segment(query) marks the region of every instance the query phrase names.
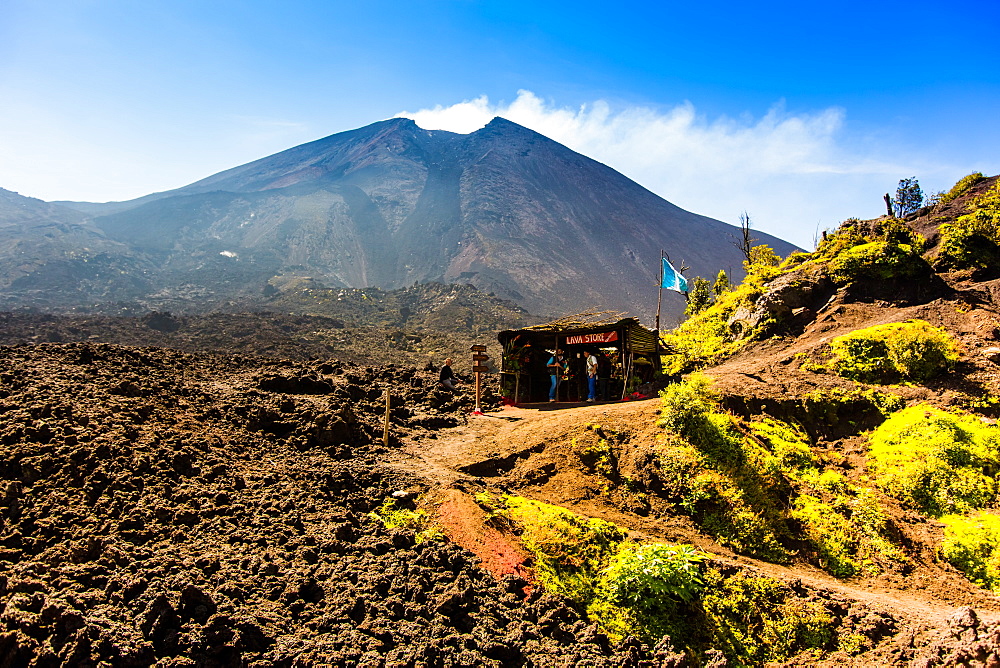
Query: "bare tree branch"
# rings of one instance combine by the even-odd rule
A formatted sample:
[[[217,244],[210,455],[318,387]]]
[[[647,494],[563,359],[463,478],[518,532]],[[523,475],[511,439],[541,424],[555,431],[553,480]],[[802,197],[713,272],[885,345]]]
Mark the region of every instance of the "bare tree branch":
[[[759,240],[751,235],[751,219],[748,213],[745,211],[740,214],[740,238],[733,237],[731,243],[741,251],[748,263],[751,259],[751,251],[754,245]]]

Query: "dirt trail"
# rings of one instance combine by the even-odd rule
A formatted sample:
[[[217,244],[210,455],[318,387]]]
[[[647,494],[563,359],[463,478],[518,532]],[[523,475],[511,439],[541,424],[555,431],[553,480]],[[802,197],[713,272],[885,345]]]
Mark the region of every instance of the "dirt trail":
[[[695,544],[713,554],[717,562],[756,569],[774,578],[848,601],[859,602],[917,626],[940,627],[960,608],[969,604],[976,608],[983,623],[1000,621],[1000,599],[971,585],[941,596],[941,587],[933,587],[934,574],[918,572],[901,589],[886,579],[838,579],[807,563],[785,566],[736,555],[687,523],[673,518],[639,516],[589,498],[585,491],[564,489],[558,494],[527,484],[512,473],[516,467],[521,472],[532,457],[541,458],[547,446],[567,438],[567,434],[590,422],[643,431],[655,430],[660,402],[651,400],[627,403],[536,405],[524,407],[511,407],[479,417],[471,417],[464,426],[439,431],[434,438],[409,439],[388,466],[432,480],[453,495],[455,487],[468,491],[479,489],[516,489],[519,494],[558,504],[579,513],[604,519],[628,528],[634,537]],[[923,591],[924,581],[933,591]]]

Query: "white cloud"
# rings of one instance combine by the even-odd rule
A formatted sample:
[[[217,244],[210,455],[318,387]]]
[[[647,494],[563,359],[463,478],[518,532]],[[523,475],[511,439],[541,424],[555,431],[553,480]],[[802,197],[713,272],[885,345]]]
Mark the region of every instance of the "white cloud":
[[[667,109],[633,107],[615,110],[601,99],[576,109],[560,107],[522,89],[513,102],[493,104],[484,96],[452,105],[397,114],[414,119],[423,128],[468,133],[480,128],[496,115],[518,123],[612,167],[682,208],[735,224],[741,211],[749,211],[755,228],[811,249],[816,230],[831,227],[850,216],[869,217],[881,214],[881,195],[901,178],[914,174],[937,175],[948,168],[897,157],[901,152],[880,147],[870,139],[863,149],[849,149],[850,143],[864,143],[850,136],[844,109],[829,108],[809,113],[790,114],[780,101],[762,117],[706,118],[689,101]]]

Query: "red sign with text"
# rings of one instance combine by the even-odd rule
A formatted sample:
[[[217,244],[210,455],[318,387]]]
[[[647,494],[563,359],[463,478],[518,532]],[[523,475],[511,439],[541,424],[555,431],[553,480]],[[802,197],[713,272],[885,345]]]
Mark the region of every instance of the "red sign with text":
[[[567,337],[565,341],[566,345],[583,344],[604,344],[613,342],[618,340],[618,331],[610,331],[612,332],[589,334],[579,335]]]

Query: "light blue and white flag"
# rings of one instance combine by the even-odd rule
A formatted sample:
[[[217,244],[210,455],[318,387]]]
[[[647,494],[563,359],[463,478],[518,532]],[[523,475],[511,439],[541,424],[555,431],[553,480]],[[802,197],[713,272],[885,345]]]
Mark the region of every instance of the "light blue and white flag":
[[[678,272],[674,268],[667,259],[666,257],[662,257],[662,275],[661,288],[673,290],[679,292],[686,293],[688,290],[686,279]]]

